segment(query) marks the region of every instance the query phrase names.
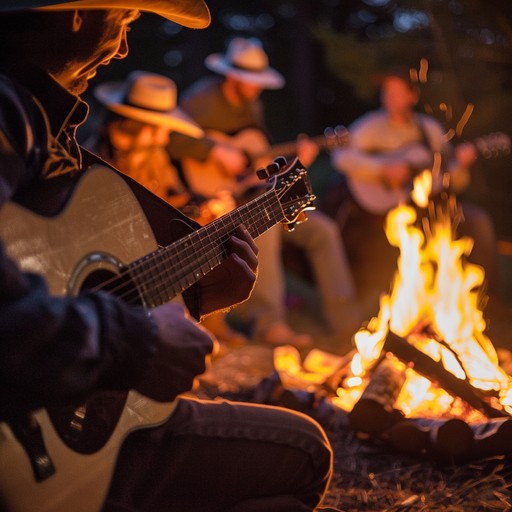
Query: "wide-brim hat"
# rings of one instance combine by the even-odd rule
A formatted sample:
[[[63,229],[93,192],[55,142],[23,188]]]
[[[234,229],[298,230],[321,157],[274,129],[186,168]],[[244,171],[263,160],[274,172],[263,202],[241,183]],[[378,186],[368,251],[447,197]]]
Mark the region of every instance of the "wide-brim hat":
[[[76,0],[55,2],[43,0],[0,0],[0,12],[37,9],[46,10],[105,9],[136,9],[154,13],[179,24],[191,28],[206,28],[210,23],[210,15],[208,7],[203,0],[101,0]]]
[[[265,89],[281,89],[285,84],[285,79],[278,71],[269,66],[268,57],[264,50],[260,41],[255,38],[246,39],[237,37],[232,40],[229,44],[225,54],[217,53],[209,55],[205,60],[205,66],[209,69],[220,74],[233,76],[238,80],[260,86]]]
[[[170,78],[160,75],[143,71],[132,71],[125,81],[118,81],[108,82],[98,85],[94,90],[94,95],[103,105],[116,114],[148,124],[165,127],[172,131],[176,131],[200,139],[204,134],[203,130],[177,106],[177,89],[175,83]]]

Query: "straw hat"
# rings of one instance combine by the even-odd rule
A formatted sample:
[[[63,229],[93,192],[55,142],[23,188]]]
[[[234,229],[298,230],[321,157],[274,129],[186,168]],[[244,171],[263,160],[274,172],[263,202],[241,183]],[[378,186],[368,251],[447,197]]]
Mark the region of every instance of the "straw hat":
[[[208,26],[210,22],[210,14],[208,8],[203,0],[88,0],[76,0],[55,2],[44,0],[0,0],[0,12],[36,9],[49,10],[99,9],[137,9],[154,13],[184,26],[192,28],[203,28]]]
[[[175,83],[170,79],[164,76],[143,71],[132,71],[125,81],[108,82],[97,86],[94,90],[95,97],[111,111],[128,118],[143,122],[148,124],[167,127],[171,130],[186,134],[196,138],[202,137],[204,133],[184,112],[177,107],[177,89]]]
[[[205,60],[205,64],[208,69],[221,74],[233,76],[241,81],[261,86],[266,89],[278,89],[283,87],[285,83],[284,77],[277,71],[269,66],[268,57],[263,49],[260,41],[255,38],[243,39],[245,38],[234,38],[230,43],[225,54],[216,53],[208,56]]]

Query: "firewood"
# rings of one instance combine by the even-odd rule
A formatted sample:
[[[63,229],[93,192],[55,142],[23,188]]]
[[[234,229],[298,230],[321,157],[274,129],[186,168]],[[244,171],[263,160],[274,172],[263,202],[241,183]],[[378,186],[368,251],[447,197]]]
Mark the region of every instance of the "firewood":
[[[383,359],[374,369],[370,381],[358,401],[354,406],[349,415],[349,421],[352,428],[357,431],[376,436],[387,430],[397,422],[403,419],[403,413],[393,407],[405,380],[405,367],[388,357]]]
[[[427,454],[435,458],[447,457],[459,463],[501,455],[512,455],[512,418],[496,418],[480,423],[468,423],[456,418],[447,420],[422,418],[410,418],[397,423],[392,426],[388,435],[391,445],[402,452],[412,454]]]
[[[411,418],[396,424],[390,430],[390,438],[392,446],[404,452],[419,454],[426,453],[435,457],[455,457],[469,454],[473,448],[475,440],[472,429],[465,421],[456,418],[448,419]]]
[[[484,457],[489,457],[497,455],[508,455],[512,454],[512,418],[495,418],[484,423],[470,424],[475,440],[475,444],[472,456],[481,458]]]
[[[503,409],[498,409],[492,406],[486,401],[481,392],[472,386],[467,380],[463,380],[457,377],[445,369],[442,364],[435,361],[409,343],[403,338],[391,332],[388,335],[384,344],[383,350],[390,352],[406,364],[411,365],[416,372],[421,375],[436,383],[448,393],[455,397],[459,397],[481,413],[490,418],[510,417]]]

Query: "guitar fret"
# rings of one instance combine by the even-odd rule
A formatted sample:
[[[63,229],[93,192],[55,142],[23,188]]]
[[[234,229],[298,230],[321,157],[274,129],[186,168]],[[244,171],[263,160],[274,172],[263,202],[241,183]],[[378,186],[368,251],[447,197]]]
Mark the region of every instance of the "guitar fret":
[[[224,261],[227,255],[225,244],[236,227],[243,223],[252,237],[256,238],[275,225],[284,220],[284,208],[288,208],[288,203],[281,204],[281,199],[274,186],[264,193],[235,210],[217,219],[177,241],[170,246],[158,250],[128,267],[129,271],[133,276],[145,304],[153,306],[166,302],[188,288]],[[296,205],[296,210],[292,210],[292,215],[301,209]],[[293,196],[288,201],[292,205],[295,200]],[[290,186],[293,182],[284,183]],[[306,195],[309,188],[305,187]]]

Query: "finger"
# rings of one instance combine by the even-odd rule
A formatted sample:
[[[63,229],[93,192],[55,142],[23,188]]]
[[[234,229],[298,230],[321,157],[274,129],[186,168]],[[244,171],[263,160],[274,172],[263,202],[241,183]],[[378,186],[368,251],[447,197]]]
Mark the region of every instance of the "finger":
[[[254,240],[244,225],[241,225],[236,228],[234,235],[234,238],[238,239],[239,241],[244,242],[249,246],[253,253],[257,256],[259,252],[259,250]]]
[[[256,255],[246,242],[244,242],[233,236],[230,242],[231,246],[231,253],[230,257],[232,257],[237,260],[244,262],[253,273],[256,273],[258,268],[258,259]]]
[[[237,250],[233,250],[229,257],[231,259],[236,262],[239,266],[243,267],[245,274],[254,276],[255,281],[258,270],[258,261],[257,257],[248,247],[245,243],[239,240],[236,237],[232,237],[233,244],[239,243],[245,245],[246,249]]]

